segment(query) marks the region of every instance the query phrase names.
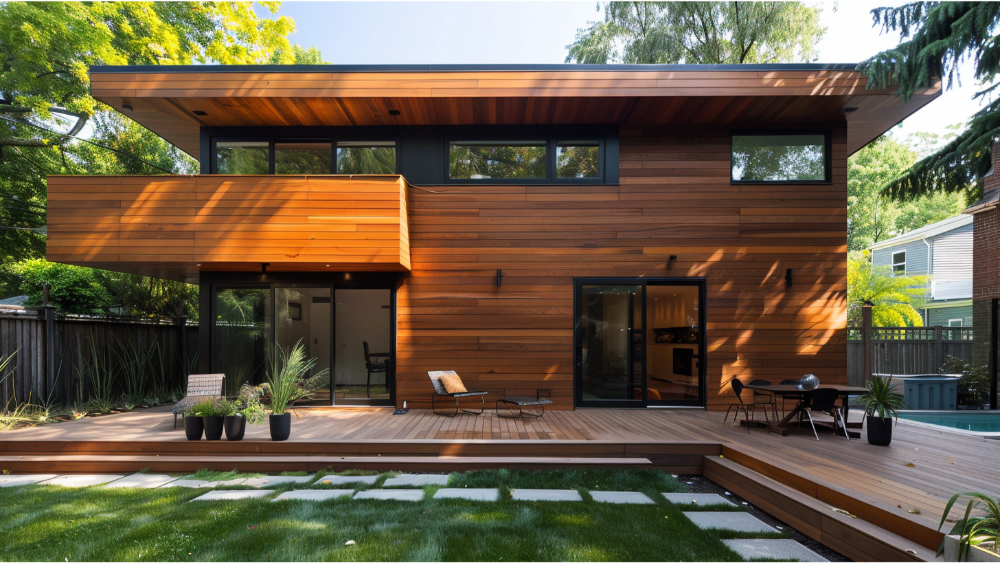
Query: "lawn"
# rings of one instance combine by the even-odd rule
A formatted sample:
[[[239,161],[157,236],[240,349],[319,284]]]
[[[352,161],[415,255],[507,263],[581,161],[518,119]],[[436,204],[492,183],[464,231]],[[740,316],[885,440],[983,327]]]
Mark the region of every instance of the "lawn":
[[[451,475],[450,487],[500,487],[502,500],[494,503],[430,499],[437,487],[425,487],[429,494],[421,502],[339,499],[322,502],[293,501],[271,502],[267,499],[188,503],[206,489],[108,489],[100,486],[80,489],[38,485],[0,489],[0,559],[18,561],[132,560],[197,561],[355,560],[402,561],[429,560],[490,561],[606,561],[738,561],[742,560],[718,540],[741,534],[702,531],[682,516],[680,507],[670,504],[658,493],[684,491],[686,486],[662,471],[650,470],[603,469],[532,472],[519,470],[477,471]],[[572,488],[581,491],[585,502],[518,502],[510,499],[510,488]],[[595,503],[587,490],[642,491],[657,502],[651,505],[620,505]],[[235,475],[202,472],[198,476],[223,480]],[[379,488],[385,477],[372,486],[349,486],[356,489]],[[280,492],[294,487],[273,487]]]

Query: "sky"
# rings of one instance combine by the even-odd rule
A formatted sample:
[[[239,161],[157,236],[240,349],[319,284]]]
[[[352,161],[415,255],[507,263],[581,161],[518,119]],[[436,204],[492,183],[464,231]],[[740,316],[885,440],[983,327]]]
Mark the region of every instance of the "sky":
[[[604,17],[593,1],[502,2],[488,1],[331,2],[327,1],[284,1],[278,13],[295,19],[297,31],[290,38],[293,43],[321,49],[325,61],[335,64],[529,64],[562,64],[577,31]],[[821,23],[827,30],[819,46],[819,63],[857,63],[898,43],[899,35],[884,35],[871,26],[870,9],[879,6],[898,4],[894,2],[841,1],[811,3],[822,8]],[[971,98],[976,85],[972,78],[973,66],[967,63],[960,74],[967,79],[906,120],[893,134],[902,139],[915,132],[947,133],[949,125],[962,123],[980,107]]]

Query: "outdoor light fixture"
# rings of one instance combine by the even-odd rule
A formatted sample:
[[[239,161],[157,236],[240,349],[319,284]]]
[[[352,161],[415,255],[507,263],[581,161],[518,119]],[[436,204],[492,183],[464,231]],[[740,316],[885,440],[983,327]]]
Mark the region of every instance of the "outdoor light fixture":
[[[261,273],[266,275],[267,271],[266,269],[268,265],[269,267],[269,263],[262,263],[261,266]]]
[[[496,273],[496,284],[499,288],[502,284],[502,270],[498,269]]]
[[[122,106],[122,110],[125,111],[132,112],[134,111],[133,106],[129,103],[123,103]]]
[[[677,261],[677,255],[670,255],[668,259],[667,265],[667,269],[671,269],[673,264]]]
[[[786,287],[791,287],[792,285],[792,269],[788,268],[790,269],[786,269],[785,278],[786,283]]]
[[[845,114],[849,114],[854,112],[858,110],[858,108],[856,107],[845,107],[843,111],[844,111]]]
[[[396,116],[400,115],[400,110],[390,109],[388,112],[390,116]]]
[[[207,114],[205,111],[199,110],[193,110],[192,114],[199,116],[207,116]]]

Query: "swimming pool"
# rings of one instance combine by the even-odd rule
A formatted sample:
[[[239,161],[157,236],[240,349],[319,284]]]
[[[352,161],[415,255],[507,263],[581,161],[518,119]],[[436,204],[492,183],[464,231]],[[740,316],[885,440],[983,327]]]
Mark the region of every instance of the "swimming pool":
[[[899,418],[921,423],[979,433],[1000,433],[1000,412],[995,411],[991,412],[983,411],[964,412],[958,411],[943,412],[899,411]]]

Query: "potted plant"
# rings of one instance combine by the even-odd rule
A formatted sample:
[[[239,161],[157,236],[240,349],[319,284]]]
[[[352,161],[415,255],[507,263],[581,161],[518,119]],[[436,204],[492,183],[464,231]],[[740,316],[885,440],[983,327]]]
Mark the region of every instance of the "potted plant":
[[[225,418],[224,422],[226,438],[230,441],[238,441],[243,439],[247,423],[254,424],[263,424],[266,413],[260,403],[261,389],[245,384],[240,389],[238,400],[230,402],[231,406],[231,411]]]
[[[211,441],[221,440],[224,429],[224,418],[228,413],[230,409],[228,400],[222,399],[217,399],[206,403],[208,406],[208,413],[204,417],[205,439]]]
[[[212,413],[212,406],[210,401],[204,401],[192,404],[185,408],[184,413],[184,423],[185,433],[188,440],[195,441],[200,440],[205,429],[205,417]]]
[[[875,375],[866,384],[867,392],[858,398],[859,402],[865,407],[867,416],[867,434],[869,443],[873,445],[887,446],[891,443],[893,419],[898,419],[898,409],[907,407],[902,397],[896,394],[896,385],[892,383],[892,377]]]
[[[944,555],[946,561],[1000,561],[1000,508],[1000,499],[995,499],[981,493],[968,492],[955,494],[951,497],[944,510],[938,530],[942,528],[955,502],[963,496],[969,499],[963,518],[958,520],[939,548],[937,555]],[[972,511],[981,506],[985,514],[978,516],[972,516]]]
[[[269,423],[272,441],[286,441],[290,435],[291,414],[288,409],[296,400],[309,397],[322,382],[322,378],[329,372],[325,369],[314,375],[308,376],[317,363],[316,358],[306,358],[305,348],[300,339],[287,354],[280,346],[276,346],[276,352],[273,356],[266,376],[270,401]]]

